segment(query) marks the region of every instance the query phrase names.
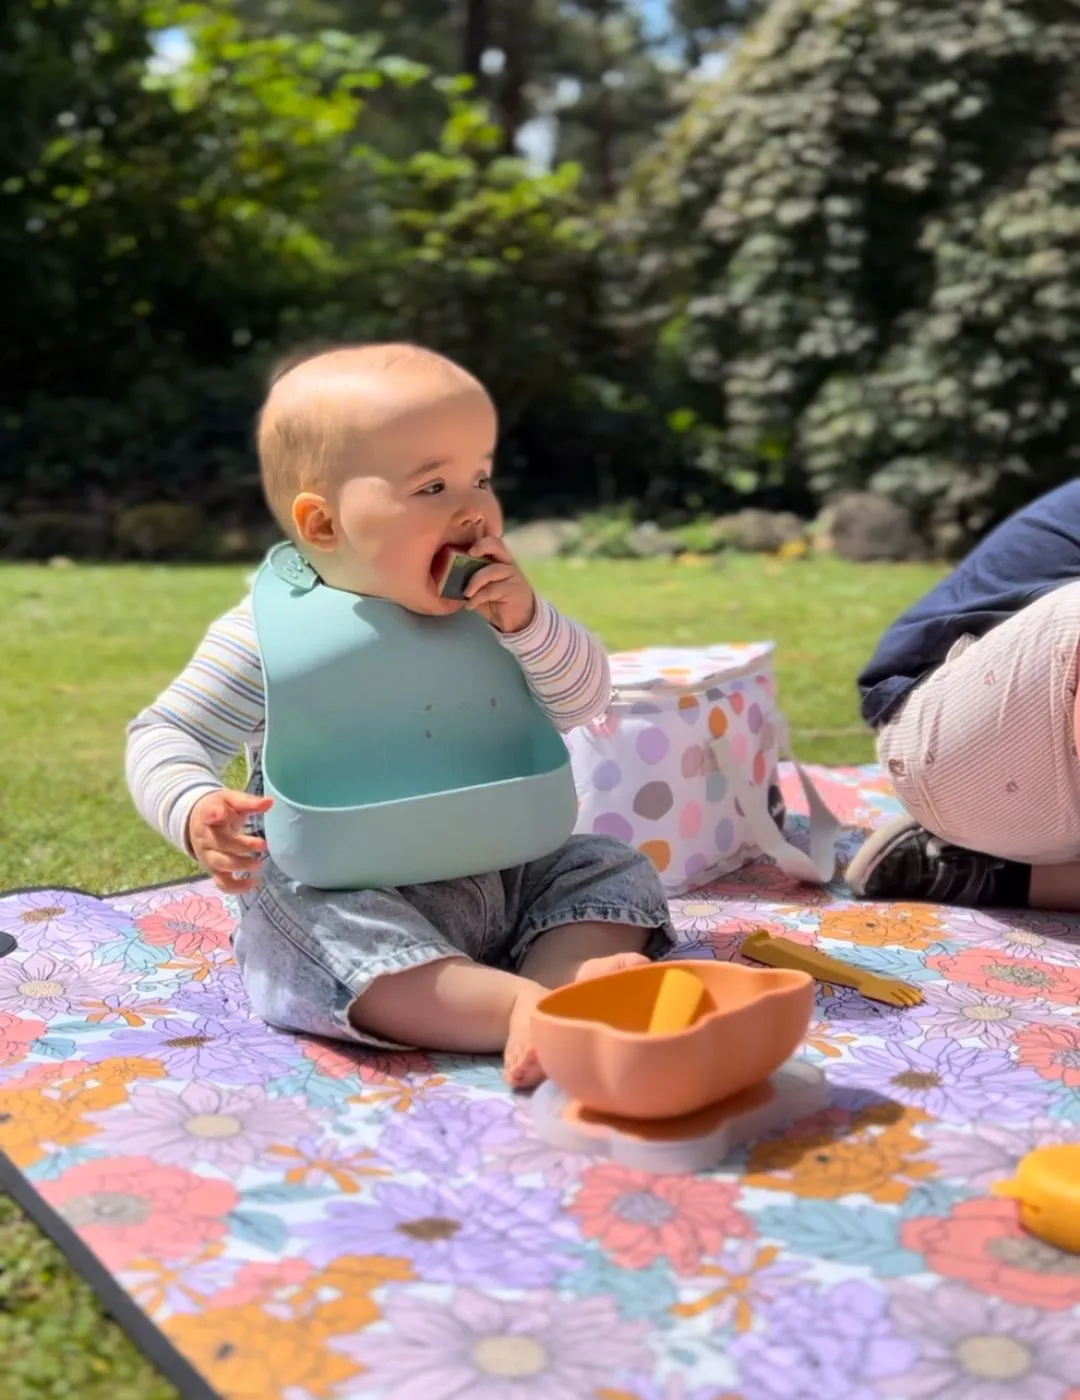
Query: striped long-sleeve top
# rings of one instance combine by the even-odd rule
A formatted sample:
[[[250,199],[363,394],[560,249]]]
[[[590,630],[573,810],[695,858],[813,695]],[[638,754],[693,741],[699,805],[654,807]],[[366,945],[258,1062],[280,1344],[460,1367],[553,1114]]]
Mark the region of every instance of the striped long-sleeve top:
[[[225,770],[234,758],[243,752],[250,767],[259,760],[265,724],[263,675],[249,597],[213,623],[184,671],[127,726],[126,779],[134,804],[145,820],[188,856],[187,819],[199,798],[222,787]],[[556,726],[564,732],[600,716],[608,706],[611,690],[610,671],[606,653],[596,638],[581,625],[562,616],[548,601],[539,599],[533,621],[519,633],[500,636],[500,641],[516,656],[535,697]]]

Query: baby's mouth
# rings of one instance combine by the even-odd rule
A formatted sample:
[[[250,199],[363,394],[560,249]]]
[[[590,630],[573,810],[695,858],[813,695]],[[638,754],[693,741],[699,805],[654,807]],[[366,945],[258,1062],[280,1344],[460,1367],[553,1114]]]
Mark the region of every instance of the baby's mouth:
[[[431,576],[437,590],[440,591],[445,583],[451,567],[455,554],[459,552],[458,546],[451,544],[444,544],[436,551],[431,564]]]
[[[464,588],[474,573],[487,566],[490,560],[470,558],[468,552],[473,542],[460,542],[442,545],[433,558],[431,569],[432,581],[437,592],[448,600],[461,601],[465,598]]]

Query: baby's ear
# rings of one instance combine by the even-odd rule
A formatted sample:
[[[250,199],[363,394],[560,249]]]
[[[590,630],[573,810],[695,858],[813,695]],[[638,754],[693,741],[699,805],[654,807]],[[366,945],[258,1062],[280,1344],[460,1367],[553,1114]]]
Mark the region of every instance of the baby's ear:
[[[322,496],[312,492],[302,492],[294,500],[291,512],[298,542],[320,550],[331,550],[337,547],[338,533],[332,510],[327,500]]]

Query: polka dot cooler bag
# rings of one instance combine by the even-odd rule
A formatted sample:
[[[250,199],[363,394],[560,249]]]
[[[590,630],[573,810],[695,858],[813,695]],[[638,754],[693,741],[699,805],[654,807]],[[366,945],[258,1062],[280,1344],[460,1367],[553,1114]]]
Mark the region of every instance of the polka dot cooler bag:
[[[838,825],[800,765],[796,765],[811,811],[809,853],[792,845],[783,834],[784,814],[778,781],[778,765],[788,729],[777,702],[770,642],[699,648],[653,648],[612,656],[613,697],[606,715],[566,736],[580,804],[576,832],[612,835],[634,845],[651,859],[669,893],[677,894],[704,884],[764,854],[792,875],[816,884],[833,878]]]

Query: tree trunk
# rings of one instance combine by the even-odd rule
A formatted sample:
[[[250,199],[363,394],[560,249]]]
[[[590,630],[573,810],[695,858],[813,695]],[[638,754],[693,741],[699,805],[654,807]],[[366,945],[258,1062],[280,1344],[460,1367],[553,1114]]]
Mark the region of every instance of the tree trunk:
[[[462,71],[475,79],[478,88],[483,80],[482,59],[489,46],[490,17],[489,10],[489,0],[464,0],[464,10],[462,30]]]
[[[506,12],[503,24],[503,47],[504,61],[496,100],[502,135],[502,149],[505,154],[514,153],[518,133],[528,118],[527,85],[530,77],[529,48],[532,26],[532,0],[505,0]]]
[[[608,15],[608,0],[592,0],[590,7],[596,20],[598,51],[601,58],[595,109],[596,171],[598,192],[603,200],[609,200],[614,196],[616,185],[614,170],[614,143],[616,134],[611,102],[611,92],[606,81],[609,59],[605,26]]]

